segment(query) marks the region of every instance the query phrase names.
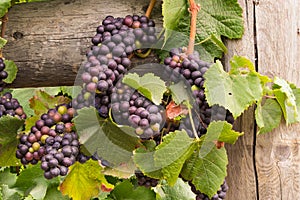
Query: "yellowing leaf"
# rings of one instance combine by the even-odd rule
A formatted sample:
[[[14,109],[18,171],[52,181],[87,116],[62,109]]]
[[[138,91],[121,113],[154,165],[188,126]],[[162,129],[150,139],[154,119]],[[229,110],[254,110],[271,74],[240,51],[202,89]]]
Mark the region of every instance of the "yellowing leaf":
[[[102,167],[95,161],[90,160],[85,163],[81,164],[77,162],[71,167],[69,173],[60,186],[60,191],[61,189],[62,194],[67,195],[74,200],[88,200],[93,197],[97,197],[101,189],[103,183],[106,189],[114,187],[106,181],[105,176],[101,173]]]

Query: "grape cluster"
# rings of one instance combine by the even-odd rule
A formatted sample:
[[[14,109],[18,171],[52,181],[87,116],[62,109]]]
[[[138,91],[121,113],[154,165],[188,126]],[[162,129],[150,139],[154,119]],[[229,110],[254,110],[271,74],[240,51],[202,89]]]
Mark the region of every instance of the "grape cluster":
[[[4,91],[3,90],[4,82],[2,81],[8,77],[8,74],[5,70],[4,72],[5,66],[5,64],[3,58],[0,58],[0,92]]]
[[[115,35],[120,35],[126,32],[133,32],[135,37],[133,41],[134,41],[133,45],[131,50],[138,49],[142,46],[146,46],[152,44],[156,41],[156,35],[155,25],[154,21],[145,16],[132,15],[128,15],[124,18],[115,18],[112,16],[108,16],[103,20],[101,25],[97,27],[96,31],[97,31],[96,35],[92,39],[92,43],[97,46],[104,41],[111,39]],[[129,46],[128,49],[129,51]]]
[[[111,96],[112,104],[112,115],[115,122],[121,125],[127,125],[131,126],[135,128],[135,132],[142,140],[147,140],[156,136],[160,134],[160,131],[164,121],[164,117],[163,109],[160,108],[160,106],[154,105],[152,102],[130,87],[119,82],[114,89],[114,91]]]
[[[226,180],[225,179],[223,183],[220,187],[216,194],[211,198],[210,198],[206,195],[202,193],[198,190],[196,188],[189,180],[189,184],[191,187],[192,192],[194,192],[197,196],[196,195],[196,200],[220,200],[225,199],[226,195],[226,193],[228,190],[228,186],[226,182]]]
[[[35,125],[31,127],[30,133],[21,135],[19,144],[16,153],[16,157],[21,160],[21,163],[25,165],[30,163],[32,164],[36,164],[41,160],[41,168],[45,171],[44,174],[45,178],[50,179],[59,175],[65,176],[68,171],[68,167],[75,163],[79,150],[79,143],[77,134],[73,130],[73,125],[71,121],[76,111],[69,104],[58,105],[55,109],[49,109],[47,113],[41,115],[40,119],[36,121]]]
[[[11,93],[7,92],[2,96],[0,98],[0,117],[6,115],[14,116],[19,118],[22,119],[26,119],[26,115],[22,107],[19,103],[17,99],[13,98]],[[0,65],[1,67],[1,63]]]
[[[170,51],[170,56],[164,59],[164,63],[166,66],[164,73],[169,74],[171,81],[175,83],[183,78],[191,85],[196,104],[194,104],[193,109],[195,113],[193,116],[195,126],[198,136],[200,136],[206,133],[206,129],[211,121],[221,120],[225,120],[232,124],[234,120],[231,113],[220,106],[216,106],[210,107],[206,99],[204,91],[204,78],[203,76],[210,66],[210,63],[205,62],[200,59],[197,51],[192,54],[186,56],[186,48],[175,48]],[[191,123],[188,116],[182,120],[181,128],[188,132],[189,136],[194,137],[194,134],[192,134]]]
[[[145,175],[140,171],[136,170],[138,171],[135,171],[135,175],[137,179],[138,184],[139,186],[143,186],[148,188],[152,187],[156,187],[159,181],[160,180],[149,177]]]
[[[81,77],[83,82],[83,89],[79,95],[73,100],[73,106],[77,109],[88,106],[95,106],[100,116],[106,118],[108,117],[108,113],[111,106],[111,101],[110,96],[115,85],[123,76],[131,66],[131,62],[128,56],[136,49],[144,47],[155,42],[156,40],[154,22],[145,16],[129,15],[124,18],[115,18],[111,16],[107,16],[102,22],[102,25],[97,27],[97,33],[92,40],[93,45],[87,53],[87,61],[84,66],[84,71]]]

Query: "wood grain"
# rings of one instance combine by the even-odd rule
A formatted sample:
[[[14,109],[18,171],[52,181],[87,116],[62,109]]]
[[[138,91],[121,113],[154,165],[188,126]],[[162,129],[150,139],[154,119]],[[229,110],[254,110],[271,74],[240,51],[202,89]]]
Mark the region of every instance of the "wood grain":
[[[254,131],[253,108],[250,108],[247,112],[242,115],[235,123],[235,129],[244,132],[244,136],[240,137],[236,144],[232,145],[227,145],[226,147],[228,151],[229,164],[228,169],[228,175],[226,179],[228,183],[230,188],[226,197],[226,199],[233,200],[238,199],[253,200],[257,199],[256,185],[256,181],[254,165],[253,161],[254,135]],[[254,24],[253,5],[252,1],[238,0],[243,10],[244,25],[245,31],[242,39],[238,40],[230,40],[226,41],[226,45],[228,49],[228,53],[225,55],[224,60],[225,66],[228,70],[230,68],[229,63],[230,58],[234,55],[245,56],[249,58],[253,63],[255,60],[254,41],[253,22]]]
[[[3,51],[4,57],[14,61],[20,69],[17,78],[11,86],[16,87],[56,86],[63,85],[73,85],[77,73],[82,64],[85,60],[85,54],[91,45],[91,39],[96,33],[96,28],[107,15],[112,15],[116,17],[123,17],[129,14],[143,14],[150,0],[128,0],[124,1],[98,0],[55,0],[51,1],[16,5],[11,8],[9,12],[9,19],[5,37],[8,41]],[[161,17],[160,3],[158,2],[155,10],[152,15],[156,22],[156,26],[161,27],[162,20]],[[140,62],[133,59],[133,63]]]
[[[300,2],[296,0],[276,1],[268,0],[261,0],[256,6],[256,19],[258,56],[259,72],[271,76],[278,76],[296,84],[300,87],[300,72],[299,68],[300,58],[300,37],[298,31],[300,20]],[[261,199],[284,200],[300,199],[300,158],[299,153],[300,143],[300,125],[295,125],[287,127],[283,124],[273,132],[264,135],[258,136],[256,149],[257,155],[256,163],[258,172],[259,194]]]

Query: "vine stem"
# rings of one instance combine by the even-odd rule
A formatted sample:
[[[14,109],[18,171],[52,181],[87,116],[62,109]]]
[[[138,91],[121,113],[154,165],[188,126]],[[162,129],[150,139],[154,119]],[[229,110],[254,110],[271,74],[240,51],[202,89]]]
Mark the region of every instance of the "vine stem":
[[[193,53],[194,51],[195,39],[196,33],[196,29],[197,15],[200,9],[200,5],[195,3],[195,1],[193,0],[189,0],[190,8],[189,6],[189,11],[191,14],[190,31],[190,35],[188,47],[187,52],[188,55]]]
[[[192,126],[193,132],[194,135],[197,140],[199,139],[197,132],[195,128],[194,122],[192,117],[191,106],[189,102],[188,101],[188,106],[187,104],[189,115],[190,121]]]
[[[146,17],[150,18],[150,16],[155,5],[156,1],[157,0],[150,0],[150,2],[145,15]]]

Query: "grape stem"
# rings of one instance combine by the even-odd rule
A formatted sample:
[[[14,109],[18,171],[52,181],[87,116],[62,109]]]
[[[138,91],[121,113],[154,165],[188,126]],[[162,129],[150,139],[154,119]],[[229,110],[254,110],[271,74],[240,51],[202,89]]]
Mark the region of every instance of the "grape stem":
[[[197,140],[199,139],[197,132],[195,128],[195,125],[193,119],[191,110],[191,106],[189,102],[187,102],[187,106],[189,114],[190,121],[192,126],[193,132],[194,135]]]
[[[195,3],[195,1],[193,0],[189,0],[190,8],[189,6],[189,11],[191,14],[190,30],[190,34],[189,43],[187,51],[187,55],[192,54],[194,51],[195,39],[196,33],[196,29],[197,15],[200,9],[200,5]]]
[[[145,15],[146,17],[150,18],[150,16],[155,5],[156,1],[157,0],[150,0],[150,2]]]

